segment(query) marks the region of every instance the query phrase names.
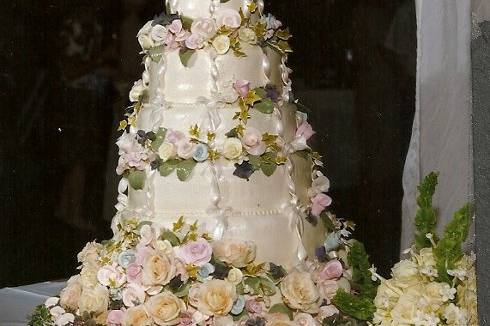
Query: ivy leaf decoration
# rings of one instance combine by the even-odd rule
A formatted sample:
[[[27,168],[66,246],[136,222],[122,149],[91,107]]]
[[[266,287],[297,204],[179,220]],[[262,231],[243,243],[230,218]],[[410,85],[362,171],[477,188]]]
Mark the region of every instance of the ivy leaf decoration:
[[[274,109],[274,105],[273,101],[269,98],[266,98],[261,101],[257,103],[253,106],[253,108],[260,112],[265,114],[269,114],[273,113]]]
[[[164,177],[168,176],[176,169],[180,162],[181,161],[173,159],[165,162],[162,162],[159,167],[159,171],[160,175]]]
[[[155,135],[155,140],[152,141],[151,145],[151,149],[154,151],[158,151],[159,148],[164,141],[166,134],[166,129],[162,128],[160,128]]]
[[[436,261],[436,265],[440,281],[449,283],[452,286],[452,278],[448,275],[447,270],[454,269],[456,264],[461,258],[463,256],[462,245],[466,240],[471,222],[472,222],[473,208],[471,204],[467,204],[456,212],[451,222],[446,227],[442,237],[434,249],[434,254]]]
[[[267,91],[262,87],[258,87],[253,90],[256,94],[258,96],[262,99],[263,99],[267,97]]]
[[[188,179],[197,163],[197,162],[192,159],[188,159],[188,160],[181,161],[177,166],[177,175],[180,181],[185,181]]]
[[[169,230],[162,232],[161,237],[162,240],[166,240],[170,242],[173,247],[178,246],[180,245],[180,241],[176,235],[172,232]]]
[[[181,19],[183,28],[187,30],[190,30],[193,22],[193,19],[189,17],[185,16],[181,16],[180,19]]]
[[[136,190],[140,190],[144,188],[145,183],[146,175],[144,171],[134,170],[132,172],[131,170],[127,176],[128,181],[131,187]]]
[[[293,320],[293,312],[289,307],[282,303],[281,303],[273,305],[270,309],[269,312],[270,313],[279,313],[284,314],[288,316],[290,320]]]
[[[195,50],[193,50],[185,48],[186,49],[181,49],[179,52],[179,56],[182,64],[183,66],[188,67],[190,59],[195,52]]]
[[[233,174],[234,175],[240,178],[244,179],[248,181],[253,173],[257,170],[253,165],[246,161],[245,160],[242,164],[238,164],[238,163],[235,164],[235,168],[236,168]]]
[[[231,0],[220,0],[220,3],[226,3],[230,1]]]
[[[265,175],[269,177],[270,176],[274,173],[277,168],[277,167],[276,161],[277,153],[273,152],[268,152],[264,154],[263,154],[261,158],[260,168]]]

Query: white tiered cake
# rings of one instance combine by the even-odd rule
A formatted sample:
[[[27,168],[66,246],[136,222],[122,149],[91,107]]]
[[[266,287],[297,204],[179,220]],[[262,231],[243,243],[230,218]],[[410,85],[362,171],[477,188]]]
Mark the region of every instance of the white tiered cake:
[[[290,70],[285,66],[287,49],[275,49],[266,43],[286,45],[287,33],[280,29],[282,24],[271,16],[260,18],[263,5],[250,1],[179,0],[167,2],[170,11],[193,20],[190,30],[193,35],[201,35],[195,44],[185,44],[197,49],[186,48],[190,57],[185,66],[181,60],[182,49],[163,50],[172,39],[186,33],[181,25],[166,27],[150,22],[139,32],[139,39],[145,53],[143,78],[135,84],[131,98],[138,101],[139,112],[133,124],[119,142],[122,156],[129,154],[126,149],[137,150],[131,144],[141,131],[157,133],[162,128],[166,130],[165,151],[175,152],[171,159],[191,159],[198,163],[185,181],[179,180],[176,173],[162,176],[156,167],[148,165],[139,167],[146,174],[144,187],[138,191],[130,187],[128,199],[122,202],[124,209],[144,215],[166,227],[170,227],[177,217],[182,215],[190,221],[199,220],[215,238],[228,237],[250,240],[257,244],[259,261],[273,261],[292,267],[308,254],[312,255],[315,247],[324,239],[324,229],[304,222],[311,199],[308,193],[312,178],[312,160],[292,155],[302,145],[290,146],[303,135],[297,134],[299,124],[306,123],[289,101],[291,85],[289,77]],[[270,177],[258,171],[247,180],[234,175],[235,164],[266,152],[275,152],[282,160]],[[251,99],[246,106],[248,120],[237,118],[245,98],[252,96],[247,90],[261,89],[273,94],[262,94],[269,104],[257,109]],[[195,150],[198,142],[217,152],[220,158],[198,161],[177,151],[184,152]],[[233,147],[237,139],[241,142],[243,153],[224,156],[225,146]],[[277,137],[273,146],[262,145],[263,134]],[[255,31],[260,28],[270,36],[268,40],[260,40]],[[244,130],[230,138],[229,132],[238,126]],[[200,135],[189,135],[189,129],[197,127]],[[229,41],[239,43],[239,50],[234,51]],[[229,36],[231,29],[241,25],[239,31]],[[220,48],[219,37],[224,36],[224,49]],[[283,31],[283,40],[274,35]],[[180,132],[175,140],[171,139],[175,132]],[[159,148],[154,148],[157,156]]]
[[[131,102],[120,125],[118,174],[122,176],[118,189],[117,213],[112,222],[114,237],[101,243],[89,243],[78,256],[81,272],[69,280],[59,297],[53,297],[37,308],[29,325],[112,325],[135,326],[166,325],[238,326],[350,324],[354,319],[367,320],[372,316],[373,306],[370,300],[356,297],[350,287],[354,274],[366,289],[372,282],[363,278],[369,266],[363,247],[347,242],[352,225],[327,212],[331,200],[327,193],[330,181],[319,171],[322,164],[318,155],[307,144],[314,132],[305,114],[298,111],[290,99],[291,84],[287,62],[289,32],[271,15],[263,15],[263,0],[168,0],[166,12],[144,25],[137,36],[143,50],[145,71],[129,93]],[[353,270],[347,258],[350,249],[355,254]]]

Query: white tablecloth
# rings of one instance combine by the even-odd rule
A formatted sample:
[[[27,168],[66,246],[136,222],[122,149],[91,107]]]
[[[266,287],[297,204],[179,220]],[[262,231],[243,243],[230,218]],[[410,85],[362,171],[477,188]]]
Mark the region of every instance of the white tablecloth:
[[[0,289],[0,326],[22,326],[26,325],[27,316],[31,314],[36,306],[44,302],[49,297],[58,295],[61,290],[66,284],[63,282],[46,282],[14,288],[8,288]]]

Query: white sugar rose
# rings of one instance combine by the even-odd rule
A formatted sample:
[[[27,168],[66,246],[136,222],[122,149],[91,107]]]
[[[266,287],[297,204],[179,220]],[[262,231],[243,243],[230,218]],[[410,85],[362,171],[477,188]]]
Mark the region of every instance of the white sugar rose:
[[[168,31],[164,26],[160,25],[156,25],[155,27],[154,25],[150,33],[151,38],[157,45],[163,44],[167,37],[168,33]]]
[[[241,24],[241,17],[238,11],[231,9],[218,9],[215,14],[217,26],[225,26],[231,28],[238,28]]]
[[[164,326],[169,325],[175,325],[180,323],[180,316],[181,312],[185,311],[185,306],[184,302],[172,293],[167,291],[161,294],[154,296],[149,299],[145,305],[148,313],[158,325]]]
[[[174,257],[171,255],[163,253],[155,253],[150,255],[145,259],[143,264],[142,279],[143,284],[148,286],[159,285],[167,285],[170,281],[176,274],[176,265],[174,262]]]
[[[256,246],[253,242],[249,241],[245,241],[232,239],[221,239],[223,240],[216,241],[213,245],[214,253],[217,259],[218,259],[235,267],[240,268],[244,267],[250,263],[255,259],[256,255]]]
[[[68,280],[67,285],[60,293],[60,305],[66,309],[75,311],[78,307],[78,303],[80,296],[82,292],[82,287],[80,283],[80,276],[76,276],[72,277]]]
[[[145,93],[146,89],[147,89],[143,82],[143,80],[139,79],[141,80],[136,81],[133,86],[129,94],[129,98],[131,102],[137,102],[139,101],[141,96]]]
[[[142,286],[136,283],[129,283],[122,291],[122,298],[123,302],[126,307],[132,307],[144,303],[146,296],[145,291]]]
[[[255,31],[250,28],[241,28],[238,33],[239,37],[240,40],[247,43],[254,44],[257,42],[257,37]]]
[[[399,291],[394,284],[393,278],[381,283],[378,288],[376,296],[374,300],[374,303],[378,309],[391,309],[395,305],[398,300],[400,295],[398,292]]]
[[[280,286],[281,292],[288,306],[294,309],[309,313],[317,313],[320,305],[319,302],[320,296],[314,282],[313,283],[310,273],[295,271],[285,277]]]
[[[154,46],[154,43],[150,35],[150,34],[152,30],[152,25],[153,21],[149,21],[141,28],[137,35],[137,38],[139,43],[143,50],[147,50]]]
[[[223,146],[223,153],[224,157],[231,160],[238,159],[242,154],[243,148],[240,139],[236,138],[227,138],[224,143]]]
[[[291,321],[286,317],[279,316],[275,316],[265,324],[267,325],[265,326],[297,326],[297,324],[295,322]]]
[[[241,270],[237,268],[232,268],[229,272],[227,277],[226,280],[232,284],[237,285],[242,282],[243,278],[243,274]]]
[[[212,316],[214,315],[221,316],[227,315],[231,311],[234,302],[237,296],[236,289],[234,285],[226,281],[220,280],[212,280],[202,285],[199,291],[199,298],[197,307],[199,311],[207,315]]]
[[[298,326],[315,326],[317,325],[315,320],[312,316],[312,315],[304,313],[299,313],[299,314],[295,316],[294,321]]]
[[[161,158],[163,162],[165,162],[176,157],[177,153],[177,149],[175,145],[171,143],[165,142],[163,143],[162,143],[158,150],[159,157]]]
[[[71,324],[75,321],[75,317],[73,314],[69,313],[65,313],[56,318],[55,322],[55,326],[63,326]]]
[[[222,55],[228,52],[228,51],[230,47],[230,40],[228,36],[224,35],[220,35],[213,40],[212,44],[218,54]]]
[[[152,326],[153,322],[151,318],[148,314],[144,306],[140,305],[141,306],[133,307],[127,309],[123,318],[122,323],[123,326]]]
[[[99,315],[107,311],[109,303],[109,294],[108,290],[103,286],[99,285],[92,289],[88,288],[84,288],[82,292],[81,296],[79,300],[79,309],[81,314],[86,313],[90,314]]]
[[[421,296],[405,293],[400,297],[398,301],[392,309],[391,313],[393,320],[393,325],[399,325],[414,324],[414,320],[416,313],[418,309],[418,305],[417,304]]]
[[[209,40],[210,38],[216,34],[217,28],[214,19],[208,18],[198,18],[193,21],[193,22],[191,26],[191,30],[192,34],[194,34],[198,35],[205,41]]]

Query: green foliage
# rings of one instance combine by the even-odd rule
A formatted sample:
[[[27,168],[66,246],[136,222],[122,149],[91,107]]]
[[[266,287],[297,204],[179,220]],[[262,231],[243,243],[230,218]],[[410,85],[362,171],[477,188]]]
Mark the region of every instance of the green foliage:
[[[293,320],[293,311],[286,305],[282,303],[281,303],[273,305],[270,309],[269,312],[270,313],[279,313],[284,314],[288,316],[290,320]]]
[[[272,100],[268,98],[266,98],[261,101],[256,103],[253,107],[253,108],[262,113],[267,114],[271,114],[274,110],[274,104]]]
[[[432,246],[430,240],[425,236],[429,233],[433,234],[435,238],[435,229],[437,222],[437,213],[435,209],[432,205],[432,201],[438,181],[438,173],[432,172],[424,178],[422,182],[418,187],[419,194],[417,200],[418,209],[415,218],[416,233],[415,236],[415,242],[417,249],[420,249]]]
[[[452,283],[452,278],[447,273],[447,269],[454,269],[455,265],[463,256],[462,245],[466,240],[470,226],[472,221],[473,209],[471,204],[466,204],[454,214],[452,221],[447,225],[441,239],[438,242],[434,250],[434,254],[436,261],[436,266],[438,270],[439,281],[446,282],[450,284]]]
[[[183,66],[188,67],[190,59],[195,52],[195,50],[193,50],[185,48],[186,49],[181,49],[179,52],[179,56],[182,64]]]
[[[166,129],[162,128],[159,128],[159,129],[155,135],[155,141],[154,139],[151,143],[151,149],[156,152],[160,147],[164,141],[166,134]]]
[[[325,318],[322,322],[322,326],[334,326],[332,325],[339,326],[362,326],[369,325],[364,321],[360,321],[353,318],[352,317],[341,314],[336,314],[332,316],[327,318]]]
[[[332,301],[333,303],[339,310],[345,314],[353,317],[360,320],[370,320],[373,316],[376,308],[371,298],[365,297],[360,297],[346,292],[342,289],[339,289],[336,294]]]
[[[48,308],[44,305],[41,305],[37,306],[34,312],[31,316],[29,321],[27,325],[30,326],[49,326],[54,325],[51,315]]]
[[[376,284],[371,280],[372,275],[370,270],[371,266],[369,262],[369,257],[367,254],[363,244],[359,242],[355,242],[350,249],[348,257],[348,261],[350,266],[352,266],[353,272],[352,278],[354,283],[357,287],[358,285],[359,297],[368,299],[372,301],[376,297],[377,288]]]
[[[159,167],[159,171],[160,175],[165,177],[171,174],[177,167],[180,162],[181,161],[174,159],[172,159],[165,162],[162,162]]]
[[[132,188],[136,190],[140,190],[144,188],[145,183],[146,175],[144,171],[134,170],[132,170],[128,173],[127,178],[129,183]]]

